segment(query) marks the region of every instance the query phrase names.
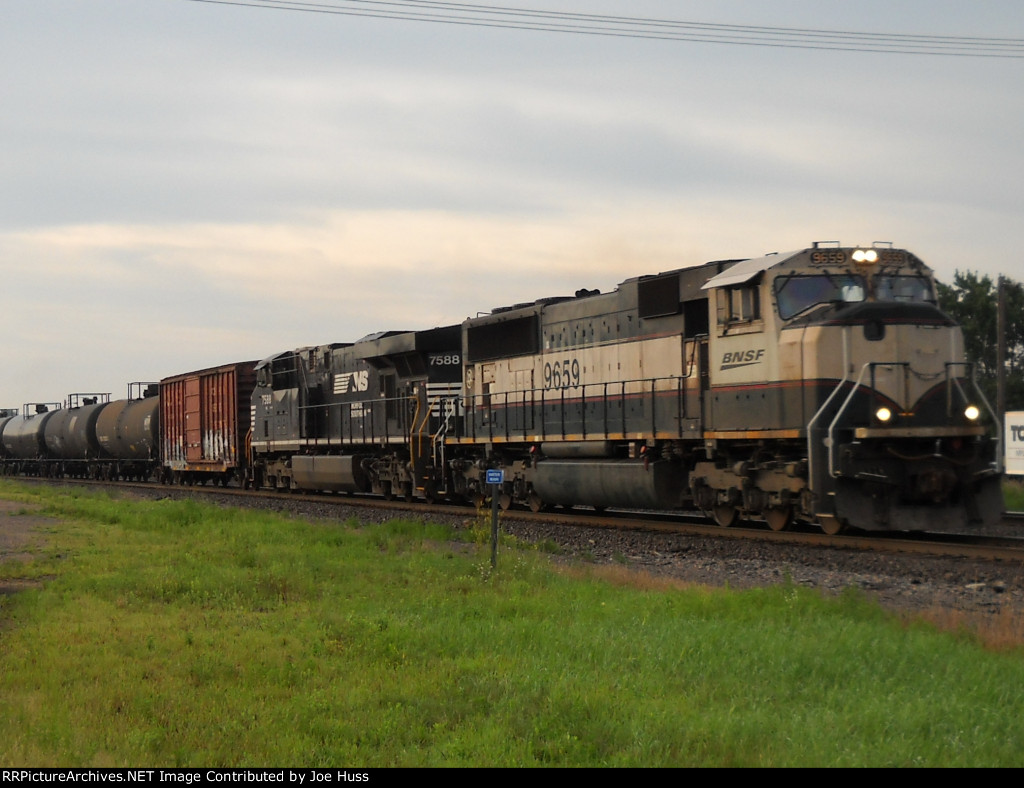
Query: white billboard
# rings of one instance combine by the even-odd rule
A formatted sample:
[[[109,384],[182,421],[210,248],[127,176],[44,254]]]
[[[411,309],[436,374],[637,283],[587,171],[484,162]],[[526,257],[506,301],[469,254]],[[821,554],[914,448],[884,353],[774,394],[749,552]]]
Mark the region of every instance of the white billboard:
[[[1005,473],[1012,475],[1024,475],[1024,411],[1005,412],[1004,425]]]

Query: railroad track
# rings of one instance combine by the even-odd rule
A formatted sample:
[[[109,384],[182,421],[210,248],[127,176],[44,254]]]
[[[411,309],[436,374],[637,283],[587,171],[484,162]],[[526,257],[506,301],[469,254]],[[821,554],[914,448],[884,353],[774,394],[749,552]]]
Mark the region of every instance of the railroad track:
[[[1024,536],[1018,537],[954,534],[905,533],[882,533],[856,532],[830,536],[811,526],[779,532],[770,529],[763,522],[726,528],[712,523],[703,515],[683,515],[673,518],[662,515],[653,516],[617,513],[588,516],[582,516],[580,512],[562,514],[507,511],[505,517],[532,521],[553,522],[642,531],[655,531],[667,533],[680,533],[719,538],[748,539],[775,544],[806,545],[885,552],[962,557],[993,561],[1024,561]]]
[[[583,508],[535,512],[510,508],[501,512],[501,522],[543,523],[571,527],[585,527],[637,532],[654,532],[724,539],[749,540],[782,545],[800,545],[888,553],[957,557],[996,562],[1024,562],[1024,528],[1020,538],[1008,535],[850,532],[830,537],[811,525],[778,532],[759,522],[743,523],[727,528],[717,525],[701,513],[676,514],[612,511],[599,512]],[[420,517],[434,517],[461,520],[490,519],[490,509],[476,509],[467,505],[437,504],[335,494],[304,494],[245,490],[233,487],[167,486],[134,482],[99,482],[80,480],[61,480],[61,484],[114,488],[154,498],[187,496],[226,500],[238,505],[265,505],[275,501],[279,508],[295,509],[303,507],[345,507],[380,511],[407,512]],[[1024,513],[1012,512],[1005,515],[1006,524],[1024,525]],[[53,484],[52,480],[18,478],[22,481]]]

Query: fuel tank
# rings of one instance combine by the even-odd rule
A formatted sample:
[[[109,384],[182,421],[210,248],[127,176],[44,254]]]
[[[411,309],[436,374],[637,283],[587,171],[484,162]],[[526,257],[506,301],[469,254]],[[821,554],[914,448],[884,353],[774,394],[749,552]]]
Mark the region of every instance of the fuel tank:
[[[601,507],[656,509],[670,509],[679,507],[687,479],[686,471],[679,465],[668,461],[643,462],[636,460],[580,460],[576,461],[547,459],[538,463],[535,469],[534,490],[543,502],[549,504],[585,504]]]
[[[358,456],[309,456],[297,455],[292,457],[293,481],[299,489],[327,491],[366,492],[371,488],[362,466],[362,458]]]

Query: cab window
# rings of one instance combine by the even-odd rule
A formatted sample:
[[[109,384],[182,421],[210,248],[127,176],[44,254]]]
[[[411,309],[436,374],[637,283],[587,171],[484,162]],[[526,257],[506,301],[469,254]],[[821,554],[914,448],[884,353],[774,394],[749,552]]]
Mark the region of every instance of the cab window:
[[[866,284],[862,276],[849,274],[833,275],[823,275],[799,275],[779,277],[774,281],[774,290],[779,313],[783,319],[789,319],[817,305],[835,302],[855,302],[865,300]]]
[[[929,278],[916,276],[884,275],[880,274],[875,277],[875,297],[880,301],[901,301],[926,302],[937,303]]]

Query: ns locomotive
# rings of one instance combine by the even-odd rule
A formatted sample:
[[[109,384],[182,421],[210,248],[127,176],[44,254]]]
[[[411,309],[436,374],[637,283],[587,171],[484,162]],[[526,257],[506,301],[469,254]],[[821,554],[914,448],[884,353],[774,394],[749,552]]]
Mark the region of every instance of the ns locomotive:
[[[775,530],[806,520],[833,534],[848,526],[871,530],[959,530],[995,520],[1003,510],[998,429],[964,354],[961,329],[937,308],[932,271],[909,251],[878,244],[867,248],[818,243],[807,249],[746,260],[727,260],[626,280],[610,293],[582,290],[572,296],[519,304],[432,330],[383,332],[357,341],[286,350],[255,364],[231,365],[223,396],[202,397],[176,385],[202,372],[161,382],[161,451],[153,451],[153,475],[168,481],[235,479],[250,486],[474,501],[487,496],[486,469],[504,469],[500,503],[540,509],[550,505],[705,511],[724,527],[746,518],[764,520]],[[7,469],[14,458],[48,449],[6,439],[12,422],[27,416],[0,420]]]

